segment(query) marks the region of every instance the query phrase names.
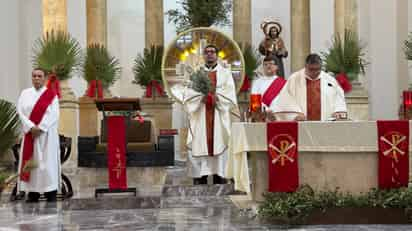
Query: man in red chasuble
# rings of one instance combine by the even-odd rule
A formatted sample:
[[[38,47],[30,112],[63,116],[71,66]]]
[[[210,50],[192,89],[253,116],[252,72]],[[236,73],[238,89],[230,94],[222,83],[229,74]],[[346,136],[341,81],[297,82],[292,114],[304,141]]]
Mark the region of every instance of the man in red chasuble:
[[[276,118],[279,120],[320,120],[325,121],[330,120],[343,119],[347,119],[347,110],[345,100],[344,91],[333,77],[321,70],[321,65],[322,61],[319,55],[315,54],[310,54],[306,59],[305,68],[294,73],[289,77],[286,84],[280,93],[275,103],[271,106],[271,110],[275,113]]]
[[[188,175],[194,179],[194,184],[207,184],[208,175],[213,175],[213,184],[221,184],[227,182],[224,178],[225,168],[227,160],[227,147],[230,135],[231,117],[231,112],[237,108],[237,101],[234,81],[230,70],[220,65],[217,61],[218,48],[212,45],[208,45],[203,50],[204,54],[205,66],[201,67],[207,71],[212,85],[212,91],[205,95],[192,89],[187,89],[183,103],[185,109],[189,116],[189,131],[187,140],[188,152]]]

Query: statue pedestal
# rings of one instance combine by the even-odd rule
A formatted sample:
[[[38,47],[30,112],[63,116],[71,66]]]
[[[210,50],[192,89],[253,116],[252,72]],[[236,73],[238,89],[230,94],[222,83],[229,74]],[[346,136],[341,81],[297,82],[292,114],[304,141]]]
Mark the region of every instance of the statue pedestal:
[[[368,93],[367,92],[361,84],[360,82],[353,82],[352,85],[352,91],[345,95],[346,102],[348,111],[348,118],[354,121],[365,121],[369,119]]]
[[[98,113],[94,99],[87,96],[84,96],[79,98],[79,136],[86,136],[90,137],[94,136],[98,136]]]

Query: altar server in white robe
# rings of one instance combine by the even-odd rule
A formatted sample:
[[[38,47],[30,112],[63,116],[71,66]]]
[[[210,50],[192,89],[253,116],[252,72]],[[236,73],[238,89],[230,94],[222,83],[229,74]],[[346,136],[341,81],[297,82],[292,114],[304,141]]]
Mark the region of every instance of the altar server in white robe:
[[[265,110],[268,110],[273,103],[274,103],[276,98],[283,87],[287,81],[282,76],[278,76],[278,72],[280,63],[279,58],[273,55],[265,57],[263,61],[263,75],[257,76],[257,78],[253,81],[252,85],[251,94],[258,94],[262,96],[262,105]]]
[[[18,100],[17,109],[22,125],[22,129],[24,136],[22,144],[19,162],[19,174],[22,174],[19,178],[19,190],[28,192],[28,197],[27,202],[38,202],[41,193],[45,194],[47,201],[51,202],[56,201],[56,194],[60,184],[60,175],[61,171],[60,164],[60,154],[58,128],[59,114],[59,105],[58,98],[55,93],[45,87],[46,76],[44,70],[37,68],[32,71],[32,81],[33,87],[23,90]],[[25,140],[29,134],[32,138],[32,153],[30,159],[36,163],[37,167],[29,172],[29,177],[25,178],[23,176],[28,172],[22,172],[22,167],[25,149],[29,149],[25,145],[29,146]],[[41,104],[48,104],[43,107],[43,112],[36,111]],[[39,123],[33,122],[37,112],[37,118],[41,118]]]
[[[208,175],[213,175],[213,184],[220,184],[227,183],[224,178],[227,159],[228,141],[229,141],[231,125],[231,114],[238,116],[237,101],[235,86],[231,71],[217,63],[217,58],[218,48],[213,45],[209,45],[204,48],[205,67],[212,84],[215,88],[215,92],[211,92],[206,96],[190,88],[185,88],[183,95],[183,103],[185,111],[188,113],[189,125],[189,130],[187,139],[188,155],[188,175],[194,179],[194,184],[207,184]]]
[[[341,119],[347,119],[347,109],[343,90],[335,79],[321,70],[321,64],[322,62],[320,56],[316,54],[311,54],[307,56],[306,61],[305,68],[294,73],[289,77],[286,84],[280,93],[275,103],[271,105],[271,109],[275,114],[277,120],[314,120],[323,121]]]

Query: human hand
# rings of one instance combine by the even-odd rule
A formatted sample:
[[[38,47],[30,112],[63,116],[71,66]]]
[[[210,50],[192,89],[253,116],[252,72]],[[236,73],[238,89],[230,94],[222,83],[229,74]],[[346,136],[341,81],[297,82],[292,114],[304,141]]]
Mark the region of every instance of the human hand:
[[[33,137],[34,138],[38,137],[42,132],[42,130],[36,126],[35,126],[33,127],[32,127],[30,131]]]

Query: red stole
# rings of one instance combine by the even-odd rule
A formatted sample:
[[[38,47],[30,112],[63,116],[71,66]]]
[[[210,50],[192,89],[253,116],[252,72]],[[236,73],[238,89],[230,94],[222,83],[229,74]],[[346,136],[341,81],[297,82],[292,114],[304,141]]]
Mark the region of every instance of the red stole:
[[[263,95],[262,100],[262,101],[265,105],[269,107],[271,104],[273,100],[279,93],[283,87],[286,83],[286,80],[281,77],[277,77],[271,84],[267,89]]]
[[[214,155],[214,126],[215,100],[215,96],[213,93],[209,93],[207,97],[207,101],[205,105],[206,111],[206,137],[207,141],[208,153],[209,157]],[[214,88],[215,88],[217,81],[217,71],[213,71],[208,73],[208,75]]]
[[[306,79],[307,93],[307,119],[310,120],[314,120],[318,121],[321,120],[321,83],[320,79],[314,80],[312,80]]]
[[[46,89],[42,94],[34,106],[29,118],[31,122],[32,122],[37,126],[41,121],[44,116],[47,109],[52,102],[57,93],[50,89]],[[30,172],[23,172],[23,169],[27,162],[32,159],[33,155],[34,147],[34,140],[32,135],[30,131],[24,135],[24,140],[22,158],[21,168],[20,175],[20,180],[28,182],[30,179]]]

